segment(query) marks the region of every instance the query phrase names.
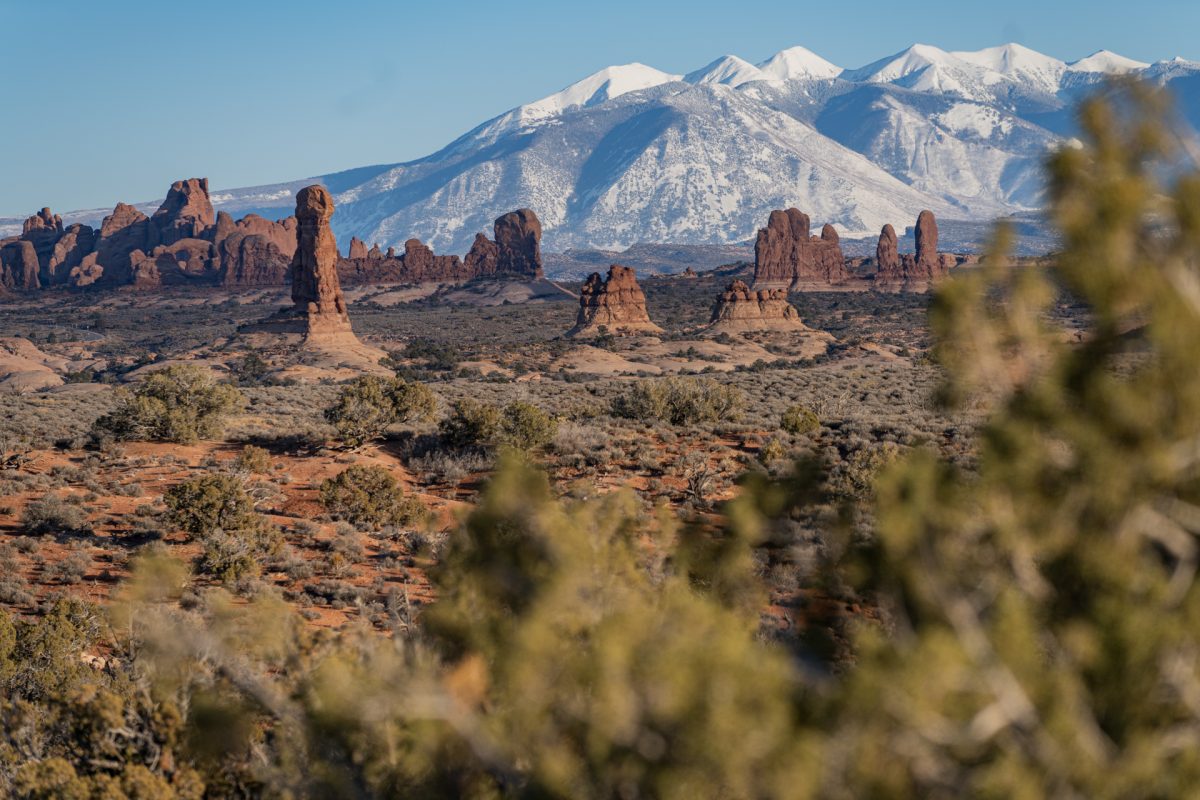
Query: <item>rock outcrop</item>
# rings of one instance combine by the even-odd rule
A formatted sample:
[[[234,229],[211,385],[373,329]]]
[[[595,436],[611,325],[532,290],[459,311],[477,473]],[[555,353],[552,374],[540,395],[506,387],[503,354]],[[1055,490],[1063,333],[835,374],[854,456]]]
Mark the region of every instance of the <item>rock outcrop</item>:
[[[495,242],[487,238],[485,234],[478,232],[464,260],[466,268],[471,275],[477,277],[495,274],[499,258],[499,247]]]
[[[719,331],[776,330],[805,329],[798,311],[787,301],[787,290],[782,288],[768,288],[752,289],[743,281],[734,279],[716,299],[712,311],[710,328]]]
[[[631,268],[619,265],[611,265],[605,279],[598,273],[592,273],[582,287],[576,324],[567,334],[574,336],[596,335],[602,332],[617,333],[658,332],[662,330],[650,320],[643,291],[637,283],[635,271]]]
[[[158,234],[158,244],[171,245],[182,239],[208,239],[208,230],[215,224],[215,213],[209,195],[207,178],[189,178],[172,184],[164,201],[151,217],[151,222]]]
[[[455,283],[467,281],[475,276],[457,255],[435,255],[431,248],[414,238],[406,241],[404,253],[397,256],[391,247],[385,255],[377,246],[360,257],[341,260],[338,265],[339,278],[346,284],[371,284],[390,283],[407,284],[430,283]]]
[[[496,274],[506,276],[515,276],[530,280],[544,278],[540,246],[542,227],[536,214],[531,209],[523,208],[500,216],[494,223],[494,238],[497,248]]]
[[[915,291],[924,291],[934,282],[947,274],[956,261],[951,255],[948,259],[937,252],[938,232],[936,220],[932,212],[926,210],[921,212],[914,228],[916,254],[897,254],[897,239],[894,229],[889,224],[884,227],[877,246],[875,283],[880,288],[892,290]]]
[[[48,259],[42,268],[42,286],[54,286],[68,283],[72,270],[80,265],[85,257],[95,249],[97,238],[96,233],[90,226],[79,224],[71,224],[54,243]]]
[[[914,231],[916,253],[915,258],[916,269],[920,275],[932,278],[938,276],[941,272],[941,262],[938,252],[938,230],[936,220],[933,213],[928,210],[923,210],[919,214]]]
[[[40,288],[39,272],[40,266],[34,244],[29,240],[18,238],[0,242],[0,285],[7,289],[26,291]]]
[[[217,279],[220,284],[228,287],[284,285],[287,281],[290,263],[296,249],[297,224],[294,216],[273,222],[253,213],[235,222],[228,214],[221,212],[217,219],[216,258],[218,273]]]
[[[291,293],[295,313],[305,317],[305,340],[310,343],[357,342],[352,331],[337,272],[338,255],[337,244],[329,224],[334,212],[334,203],[331,195],[323,186],[315,185],[301,189],[297,196],[295,217],[297,222],[297,246],[290,265]]]
[[[416,239],[406,240],[404,253],[399,255],[390,247],[385,254],[376,243],[369,249],[357,238],[352,239],[349,258],[340,260],[338,267],[339,276],[346,284],[406,283],[460,283],[479,278],[496,277],[508,280],[532,281],[544,278],[540,248],[541,226],[535,213],[528,209],[521,209],[501,216],[494,222],[494,241],[482,233],[478,233],[464,260],[455,255],[435,255],[429,247]]]
[[[756,288],[785,288],[794,289],[838,284],[850,279],[836,230],[829,224],[824,225],[820,237],[810,236],[810,221],[807,215],[794,208],[772,211],[766,227],[759,230],[755,247],[755,263],[754,284]]]
[[[214,213],[206,178],[191,178],[173,183],[160,207],[149,218],[134,206],[119,202],[97,230],[82,224],[64,228],[62,218],[45,207],[25,221],[21,235],[0,240],[0,288],[24,291],[53,286],[150,288],[181,283],[197,283],[235,287],[287,285],[297,240],[297,222],[294,217],[272,222],[252,213],[237,221],[226,212]],[[540,247],[541,225],[535,213],[526,208],[498,217],[493,226],[495,241],[480,233],[465,260],[453,255],[436,255],[416,238],[406,242],[404,254],[352,238],[349,259],[336,258],[335,271],[344,281],[358,283],[459,283],[480,277],[494,276],[515,280],[536,280],[543,277]]]
[[[892,224],[885,224],[881,231],[876,250],[876,265],[877,275],[884,276],[888,279],[899,279],[901,275],[901,264],[898,246],[898,238]]]

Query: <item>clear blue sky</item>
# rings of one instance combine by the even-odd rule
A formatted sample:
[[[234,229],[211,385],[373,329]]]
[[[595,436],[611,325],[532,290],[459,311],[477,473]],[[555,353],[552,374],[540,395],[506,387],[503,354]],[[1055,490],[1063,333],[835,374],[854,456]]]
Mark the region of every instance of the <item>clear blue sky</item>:
[[[46,204],[64,210],[159,198],[174,178],[208,175],[214,188],[251,185],[424,156],[492,115],[552,92],[605,65],[638,61],[681,74],[730,52],[755,62],[800,43],[841,66],[857,67],[919,41],[951,49],[976,49],[1013,40],[1068,61],[1104,48],[1147,62],[1178,55],[1200,61],[1200,0],[999,0],[769,2],[616,0],[582,3],[562,1],[334,2],[243,0],[128,2],[0,0],[5,111],[0,126],[0,215],[27,214]]]

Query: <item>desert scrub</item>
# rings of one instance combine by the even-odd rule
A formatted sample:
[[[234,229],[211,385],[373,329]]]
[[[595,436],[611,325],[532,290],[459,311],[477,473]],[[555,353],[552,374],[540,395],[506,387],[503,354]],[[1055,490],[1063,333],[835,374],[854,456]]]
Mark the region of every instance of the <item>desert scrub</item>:
[[[739,388],[719,382],[713,378],[673,378],[637,381],[628,391],[612,400],[611,411],[616,416],[642,421],[664,420],[673,425],[685,425],[703,422],[729,421],[737,418],[745,404],[745,395]]]
[[[197,366],[182,364],[168,367],[152,374],[132,390],[121,395],[116,409],[96,420],[93,431],[97,440],[112,438],[119,440],[152,440],[187,443],[220,435],[229,415],[243,406],[246,399],[235,386],[217,382],[209,372]]]
[[[269,452],[263,448],[253,445],[246,445],[234,460],[233,466],[236,471],[257,474],[269,474],[272,468],[272,463]]]
[[[363,376],[343,386],[334,404],[324,412],[325,419],[336,429],[339,438],[349,447],[356,448],[383,435],[390,426],[430,418],[436,407],[435,394],[424,384],[406,381],[399,378],[384,379],[377,376]]]
[[[337,475],[322,482],[319,492],[321,501],[328,511],[356,524],[378,529],[386,525],[408,525],[420,519],[425,511],[419,499],[405,496],[402,488],[390,472],[379,465],[357,465],[350,467]]]
[[[798,404],[791,406],[784,411],[780,419],[780,428],[786,432],[796,435],[807,434],[818,430],[820,426],[820,421],[816,413],[807,407]]]
[[[558,421],[538,407],[521,401],[515,401],[505,406],[501,413],[499,430],[496,436],[497,444],[526,452],[533,451],[544,447],[554,440],[558,429]]]
[[[444,444],[451,448],[462,449],[481,446],[493,439],[499,429],[500,421],[500,411],[496,406],[467,399],[454,401],[448,415],[439,422],[439,433]]]
[[[521,401],[512,401],[502,408],[468,399],[453,402],[450,413],[439,423],[439,430],[443,443],[452,449],[471,449],[497,450],[505,447],[527,452],[538,450],[553,442],[558,430],[558,423],[555,418],[537,406]]]
[[[258,516],[254,509],[254,502],[241,479],[232,475],[212,473],[192,478],[170,488],[162,496],[168,510],[167,520],[180,529],[194,536],[202,537],[218,531],[236,531],[256,525]]]
[[[91,527],[86,510],[55,495],[50,495],[41,499],[30,502],[26,507],[22,515],[22,525],[26,532],[34,534],[91,533]]]

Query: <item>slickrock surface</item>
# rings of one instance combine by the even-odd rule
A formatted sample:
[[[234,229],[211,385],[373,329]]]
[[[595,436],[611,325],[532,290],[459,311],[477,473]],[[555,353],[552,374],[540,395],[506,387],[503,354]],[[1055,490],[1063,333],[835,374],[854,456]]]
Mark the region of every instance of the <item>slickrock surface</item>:
[[[647,310],[645,296],[636,279],[635,271],[631,268],[612,264],[605,279],[598,273],[592,273],[582,287],[576,324],[568,333],[573,336],[586,336],[600,334],[602,326],[609,333],[658,332],[662,330],[651,321]]]

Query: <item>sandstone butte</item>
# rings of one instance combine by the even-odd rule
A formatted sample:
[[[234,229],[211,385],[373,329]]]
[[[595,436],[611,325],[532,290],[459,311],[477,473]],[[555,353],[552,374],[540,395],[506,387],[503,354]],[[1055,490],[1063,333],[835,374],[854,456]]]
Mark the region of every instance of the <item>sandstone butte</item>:
[[[787,301],[787,290],[783,288],[770,288],[752,289],[742,280],[734,280],[717,297],[714,303],[709,328],[714,331],[793,330],[805,329],[798,311]]]
[[[790,290],[817,288],[844,283],[850,279],[836,230],[829,224],[824,225],[820,236],[810,236],[810,221],[808,216],[794,208],[771,211],[766,227],[758,231],[755,247],[755,268],[753,282],[755,288],[782,288]]]
[[[580,305],[575,326],[567,334],[573,336],[593,336],[604,332],[615,333],[661,332],[661,328],[651,321],[647,309],[645,295],[637,282],[635,272],[632,268],[613,264],[610,268],[605,279],[597,272],[591,274],[583,285],[580,297]]]

